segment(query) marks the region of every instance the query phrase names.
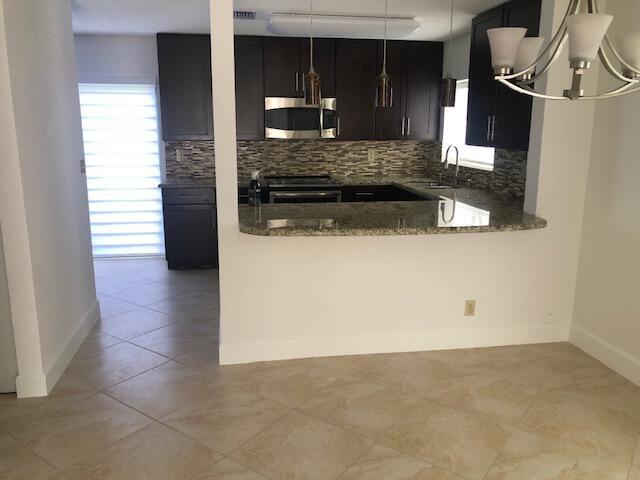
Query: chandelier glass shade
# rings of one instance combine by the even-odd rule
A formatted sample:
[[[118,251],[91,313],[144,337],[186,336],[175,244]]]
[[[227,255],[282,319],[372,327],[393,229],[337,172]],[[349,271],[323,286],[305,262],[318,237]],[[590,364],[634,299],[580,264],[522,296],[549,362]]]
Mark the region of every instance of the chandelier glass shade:
[[[614,44],[607,32],[614,17],[600,12],[597,0],[569,0],[569,6],[558,31],[543,50],[544,39],[540,37],[525,37],[527,29],[515,27],[488,29],[488,34],[492,57],[492,66],[496,80],[519,93],[550,100],[590,100],[616,97],[640,91],[640,32],[624,34],[617,37]],[[559,96],[537,92],[533,86],[534,82],[547,73],[553,64],[558,61],[560,55],[567,43],[569,48],[569,65],[573,72],[572,85]],[[585,95],[581,85],[584,75],[598,57],[609,74],[623,84],[610,91],[589,96]]]

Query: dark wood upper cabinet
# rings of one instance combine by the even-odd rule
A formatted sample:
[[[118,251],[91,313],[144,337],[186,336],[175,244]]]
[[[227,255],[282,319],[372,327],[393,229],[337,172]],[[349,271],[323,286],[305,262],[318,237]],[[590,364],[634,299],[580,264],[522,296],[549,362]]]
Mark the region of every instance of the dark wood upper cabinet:
[[[503,8],[499,7],[488,11],[476,17],[472,22],[470,63],[469,72],[469,88],[466,141],[467,145],[484,146],[494,146],[491,136],[492,121],[496,111],[497,95],[497,83],[494,79],[491,63],[491,53],[487,33],[488,29],[501,27],[503,22]]]
[[[334,39],[318,38],[314,40],[314,69],[320,75],[321,83],[321,96],[327,98],[331,98],[336,96],[336,42]],[[301,58],[300,62],[303,79],[309,69],[310,53],[310,43],[308,38],[302,38],[300,41],[300,50]]]
[[[375,101],[377,70],[377,40],[346,40],[342,39],[336,41],[336,84],[338,119],[338,139],[345,140],[375,140],[375,120],[376,114]]]
[[[467,121],[467,144],[521,150],[528,150],[531,118],[532,98],[514,92],[495,81],[491,65],[491,55],[487,33],[487,29],[505,26],[522,26],[528,28],[527,36],[537,36],[540,22],[541,0],[513,0],[501,6],[488,11],[476,17],[472,23],[471,53],[470,58],[468,114]]]
[[[160,101],[163,139],[167,141],[174,140],[208,140],[213,138],[213,123],[210,37],[205,35],[159,34],[157,38],[158,52]]]
[[[440,114],[439,99],[439,90],[442,77],[443,51],[443,44],[438,42],[407,42],[406,102],[406,115],[405,138],[417,140],[436,140],[439,135]]]
[[[437,42],[389,41],[387,47],[387,70],[391,78],[393,89],[393,105],[389,108],[376,108],[376,139],[381,140],[407,139],[422,140],[435,140],[439,132],[439,120],[440,114],[438,102],[439,87],[442,76],[442,66],[443,44]],[[382,68],[383,43],[379,42],[378,55],[379,59],[378,70]]]
[[[303,93],[303,86],[302,69],[300,63],[301,56],[300,52],[301,38],[277,37],[264,37],[264,86],[265,96],[272,97],[301,97]]]
[[[382,66],[382,42],[375,40],[314,38],[314,65],[321,78],[322,97],[337,97],[338,140],[386,140],[401,139],[432,140],[437,138],[439,125],[438,90],[442,72],[442,44],[435,42],[388,41],[387,69],[393,85],[393,106],[389,108],[375,108],[376,81]],[[264,97],[302,97],[304,93],[304,76],[309,68],[309,38],[235,36],[236,118],[237,136],[239,140],[264,139]],[[213,140],[213,119],[211,89],[210,37],[206,35],[158,34],[158,43],[163,140]]]
[[[407,42],[399,41],[387,41],[387,72],[391,80],[392,90],[392,107],[382,107],[376,106],[376,140],[392,140],[405,138],[406,130],[406,114],[405,116],[406,104],[407,64]],[[384,41],[378,41],[378,52],[377,75],[381,73],[384,57]]]
[[[263,37],[243,36],[235,36],[235,73],[236,95],[236,120],[237,138],[243,140],[264,138],[264,92]]]
[[[498,147],[517,150],[528,150],[529,145],[532,107],[533,99],[529,96],[520,94],[503,85],[498,84],[498,92],[496,110],[495,143]],[[527,36],[539,36],[541,0],[514,0],[505,5],[503,22],[505,26],[522,26],[528,29]]]

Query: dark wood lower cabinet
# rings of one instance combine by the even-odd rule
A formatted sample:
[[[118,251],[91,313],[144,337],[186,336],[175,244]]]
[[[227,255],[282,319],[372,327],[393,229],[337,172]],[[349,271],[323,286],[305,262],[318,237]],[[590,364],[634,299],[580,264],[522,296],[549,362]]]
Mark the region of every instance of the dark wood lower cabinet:
[[[163,203],[164,229],[166,258],[169,269],[201,267],[218,267],[218,252],[216,208],[214,203],[204,204],[182,202],[198,201],[198,195],[186,193],[181,197],[173,190],[170,195],[163,194],[163,199],[177,202],[172,204]]]

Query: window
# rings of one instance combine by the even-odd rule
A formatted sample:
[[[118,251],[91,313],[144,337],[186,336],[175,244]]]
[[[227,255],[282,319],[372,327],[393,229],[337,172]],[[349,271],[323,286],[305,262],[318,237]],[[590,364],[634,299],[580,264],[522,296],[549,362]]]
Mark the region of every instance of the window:
[[[83,131],[93,255],[97,257],[142,255],[147,257],[164,254],[161,192],[158,188],[161,178],[155,85],[95,84],[79,84]]]
[[[450,144],[458,147],[460,156],[459,163],[464,166],[486,170],[493,170],[495,152],[494,148],[486,147],[470,146],[466,145],[467,103],[468,105],[468,80],[460,80],[457,82],[455,107],[451,107],[445,108],[444,118],[442,158],[444,162],[446,150]]]

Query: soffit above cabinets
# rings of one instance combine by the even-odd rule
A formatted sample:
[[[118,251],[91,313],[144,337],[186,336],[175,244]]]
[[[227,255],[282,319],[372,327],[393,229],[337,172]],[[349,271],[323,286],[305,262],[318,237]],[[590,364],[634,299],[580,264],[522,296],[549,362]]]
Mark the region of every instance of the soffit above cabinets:
[[[158,32],[189,33],[209,33],[209,0],[72,0],[73,25],[75,33],[114,34],[154,34]],[[450,0],[389,0],[389,16],[415,19],[419,25],[413,33],[397,37],[401,39],[428,40],[445,40],[449,34]],[[268,29],[269,18],[275,13],[309,13],[309,0],[234,0],[234,9],[243,12],[255,12],[255,19],[235,19],[236,35],[271,35]],[[314,12],[318,14],[335,15],[384,17],[384,0],[314,0]],[[454,36],[469,31],[472,18],[478,14],[504,2],[504,0],[455,0],[456,14],[454,22]],[[381,38],[383,33],[372,32],[366,36],[373,38]]]

